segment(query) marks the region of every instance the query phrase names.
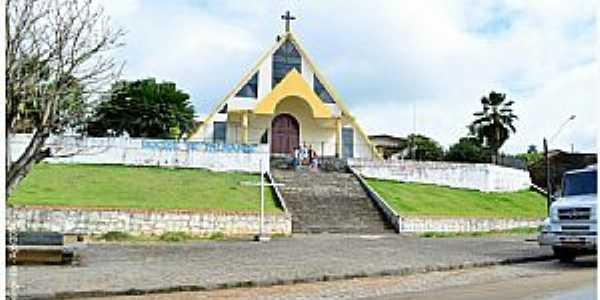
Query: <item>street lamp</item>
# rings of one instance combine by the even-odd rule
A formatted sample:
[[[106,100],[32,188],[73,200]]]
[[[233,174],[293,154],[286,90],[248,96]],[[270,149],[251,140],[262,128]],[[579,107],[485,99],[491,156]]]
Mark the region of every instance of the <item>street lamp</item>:
[[[563,122],[554,135],[552,135],[549,141],[544,137],[543,142],[544,153],[545,165],[546,183],[547,199],[547,210],[548,216],[550,213],[550,207],[552,200],[552,189],[551,176],[549,159],[548,148],[548,143],[553,141],[567,124],[577,116],[571,115],[568,119]]]

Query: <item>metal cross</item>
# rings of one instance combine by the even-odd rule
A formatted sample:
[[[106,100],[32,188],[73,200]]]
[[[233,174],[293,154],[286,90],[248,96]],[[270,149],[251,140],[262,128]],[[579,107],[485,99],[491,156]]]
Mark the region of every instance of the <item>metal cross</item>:
[[[264,186],[284,186],[284,184],[271,183],[271,184],[264,182],[265,171],[263,165],[263,161],[259,159],[260,169],[260,175],[261,179],[259,183],[249,182],[245,181],[241,182],[241,185],[246,186],[260,186],[260,207],[259,230],[259,234],[255,237],[256,241],[264,242],[265,241],[269,241],[270,239],[264,231],[264,211],[265,211],[264,207],[265,203],[264,198]]]
[[[296,19],[296,17],[291,15],[289,10],[287,11],[286,11],[285,15],[283,15],[282,14],[281,19],[285,20],[285,28],[286,32],[290,32],[290,21]]]

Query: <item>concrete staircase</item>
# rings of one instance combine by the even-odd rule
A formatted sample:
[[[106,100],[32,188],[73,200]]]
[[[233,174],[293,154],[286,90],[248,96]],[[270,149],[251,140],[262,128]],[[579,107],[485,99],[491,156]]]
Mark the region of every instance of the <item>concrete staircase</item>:
[[[383,216],[363,189],[358,180],[353,174],[344,172],[315,172],[302,167],[295,171],[276,167],[272,164],[272,175],[277,183],[283,183],[284,186],[279,187],[288,208],[292,215],[292,233],[351,233],[374,234],[389,232],[393,232],[392,227],[385,221]]]

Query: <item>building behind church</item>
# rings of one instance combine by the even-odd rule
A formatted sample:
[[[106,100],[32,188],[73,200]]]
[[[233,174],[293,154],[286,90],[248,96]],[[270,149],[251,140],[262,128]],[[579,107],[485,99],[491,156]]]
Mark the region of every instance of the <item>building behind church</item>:
[[[267,144],[271,155],[290,155],[294,148],[304,144],[313,148],[320,156],[346,158],[373,158],[379,156],[374,146],[338,96],[311,60],[294,35],[288,28],[284,33],[278,36],[275,44],[261,57],[257,63],[227,95],[224,99],[217,103],[197,131],[191,136],[191,140],[200,140],[209,142],[229,144]]]

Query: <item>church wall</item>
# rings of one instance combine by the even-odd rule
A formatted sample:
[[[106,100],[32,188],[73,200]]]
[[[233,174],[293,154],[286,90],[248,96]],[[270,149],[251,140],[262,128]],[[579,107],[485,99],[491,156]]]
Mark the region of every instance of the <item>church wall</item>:
[[[278,104],[274,117],[282,113],[288,113],[295,117],[299,123],[300,131],[300,144],[306,143],[307,146],[312,145],[320,156],[331,156],[335,155],[335,121],[330,119],[326,120],[316,119],[313,118],[311,109],[301,100],[291,98],[293,99],[285,99]]]
[[[248,136],[249,143],[260,143],[261,138],[266,129],[268,131],[267,136],[268,137],[267,144],[270,140],[271,136],[270,128],[270,124],[272,119],[271,116],[264,116],[249,114],[249,131]]]
[[[336,128],[335,119],[343,114],[341,109],[337,104],[324,103],[332,111],[332,119],[325,120],[312,118],[311,109],[302,101],[286,104],[284,99],[272,116],[259,116],[249,113],[248,143],[253,144],[259,143],[265,131],[268,130],[268,142],[271,142],[271,121],[280,113],[288,112],[299,120],[300,128],[300,143],[313,144],[319,155],[332,156],[336,154]],[[259,101],[270,93],[272,89],[272,52],[266,56],[258,67],[258,83],[257,98],[249,98],[232,96],[225,101],[228,105],[229,117],[225,114],[218,114],[207,122],[202,133],[193,137],[211,141],[213,137],[213,121],[223,121],[216,118],[220,115],[228,121],[226,143],[241,143],[243,132],[239,110],[252,110]],[[343,116],[343,127],[351,126],[354,130],[354,157],[367,158],[373,158],[374,154],[368,142],[348,117]],[[315,66],[310,63],[307,57],[302,54],[301,75],[310,88],[314,88]],[[240,84],[242,87],[246,82]]]
[[[270,54],[262,63],[259,68],[258,91],[258,97],[257,101],[267,95],[271,91],[272,75],[272,57]]]
[[[314,85],[314,80],[313,82],[314,76],[314,72],[310,66],[309,65],[306,59],[303,56],[302,61],[302,73],[301,71],[302,76],[305,80],[311,89],[313,89]]]
[[[343,127],[349,127],[353,128],[354,136],[354,148],[353,146],[354,154],[354,158],[367,158],[371,159],[374,158],[373,152],[369,143],[364,136],[360,133],[359,129],[355,126],[351,119],[346,116],[342,117],[343,123]]]

